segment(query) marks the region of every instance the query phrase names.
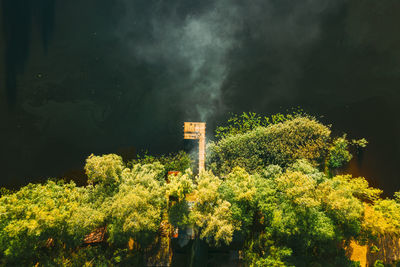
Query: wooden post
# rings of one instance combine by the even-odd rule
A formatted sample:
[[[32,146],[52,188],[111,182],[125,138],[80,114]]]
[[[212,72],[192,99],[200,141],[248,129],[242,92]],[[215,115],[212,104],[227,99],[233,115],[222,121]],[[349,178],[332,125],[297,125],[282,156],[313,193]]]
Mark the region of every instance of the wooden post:
[[[206,143],[205,136],[206,123],[204,122],[184,122],[184,139],[194,139],[199,140],[199,173],[204,170],[205,170],[205,147]]]
[[[203,135],[202,134],[199,138],[199,173],[204,170],[205,170],[205,136]]]

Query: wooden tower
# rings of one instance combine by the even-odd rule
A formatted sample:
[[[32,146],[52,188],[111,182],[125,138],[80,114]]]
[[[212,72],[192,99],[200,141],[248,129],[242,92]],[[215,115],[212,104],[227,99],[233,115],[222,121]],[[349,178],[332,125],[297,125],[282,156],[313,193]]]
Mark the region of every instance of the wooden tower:
[[[184,122],[184,139],[192,139],[199,140],[199,173],[204,170],[205,170],[205,137],[206,123],[204,122]]]

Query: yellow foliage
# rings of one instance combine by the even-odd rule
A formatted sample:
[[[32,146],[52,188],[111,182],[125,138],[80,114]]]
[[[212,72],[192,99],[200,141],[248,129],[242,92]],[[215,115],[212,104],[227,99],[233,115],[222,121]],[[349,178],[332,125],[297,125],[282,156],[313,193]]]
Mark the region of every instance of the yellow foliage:
[[[169,178],[169,182],[166,186],[166,193],[167,197],[172,196],[177,197],[179,201],[183,200],[187,194],[191,193],[193,189],[193,182],[191,178],[192,174],[190,170],[188,169],[184,174],[170,175]]]
[[[295,204],[304,206],[309,207],[315,207],[319,205],[319,202],[315,198],[316,181],[309,176],[299,172],[288,171],[282,175],[275,180],[277,185],[277,189],[284,192],[287,197],[292,200]]]
[[[85,171],[88,177],[88,183],[104,182],[109,183],[115,182],[119,182],[120,175],[124,168],[124,164],[122,159],[119,155],[111,154],[100,156],[96,156],[92,154],[86,159]]]
[[[197,185],[194,191],[194,195],[196,200],[201,204],[209,203],[213,203],[217,201],[219,197],[218,189],[222,182],[223,181],[216,176],[215,176],[210,172],[209,171],[205,171],[200,174],[196,181],[197,181]]]
[[[378,199],[373,205],[365,204],[365,214],[363,222],[364,229],[369,230],[373,235],[384,234],[400,234],[400,204],[390,199]]]
[[[227,175],[224,182],[229,188],[233,190],[234,195],[236,201],[249,201],[249,202],[253,201],[254,196],[256,193],[256,189],[255,184],[254,177],[246,172],[244,168],[239,167],[235,167],[232,172]]]

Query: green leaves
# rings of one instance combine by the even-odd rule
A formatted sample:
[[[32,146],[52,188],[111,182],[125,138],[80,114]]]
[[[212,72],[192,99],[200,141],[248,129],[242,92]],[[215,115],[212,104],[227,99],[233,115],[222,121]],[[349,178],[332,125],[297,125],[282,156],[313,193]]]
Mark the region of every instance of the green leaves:
[[[121,245],[125,246],[130,237],[135,237],[136,242],[151,243],[160,225],[163,213],[166,209],[166,191],[164,171],[164,166],[159,163],[141,165],[137,164],[130,169],[126,167],[119,156],[112,155],[97,156],[91,155],[87,160],[85,169],[89,177],[89,185],[85,187],[77,187],[72,183],[55,182],[50,181],[45,184],[31,184],[14,193],[4,195],[0,199],[0,252],[5,262],[22,265],[35,264],[35,260],[45,256],[40,253],[51,239],[55,251],[61,251],[75,248],[82,244],[84,236],[90,233],[99,227],[106,226],[110,242],[117,246]]]
[[[178,201],[182,201],[185,199],[186,195],[192,192],[193,190],[194,185],[192,179],[192,173],[190,169],[189,170],[188,168],[184,174],[180,173],[176,175],[174,174],[168,176],[169,182],[166,186],[166,195],[168,196],[172,196],[178,199]]]
[[[100,183],[111,184],[116,183],[120,183],[119,178],[124,168],[124,164],[122,159],[119,155],[112,154],[100,156],[95,156],[91,154],[86,161],[85,170],[86,174],[88,177],[88,184]]]
[[[45,245],[46,241],[50,238],[57,240],[63,240],[67,246],[74,246],[80,243],[84,235],[90,231],[101,222],[102,215],[89,206],[85,206],[86,189],[76,187],[74,183],[64,184],[57,184],[54,182],[50,181],[43,185],[39,184],[35,185],[31,184],[25,187],[13,194],[7,195],[0,198],[0,248],[2,253],[6,256],[12,259],[34,257],[36,250]]]
[[[160,156],[158,157],[146,154],[142,155],[138,155],[138,158],[127,163],[128,167],[131,167],[137,164],[143,165],[146,164],[152,164],[158,162],[164,166],[164,175],[166,176],[169,171],[178,171],[182,173],[191,168],[193,161],[191,157],[187,153],[183,151],[178,152]]]
[[[116,155],[91,156],[86,160],[85,170],[89,178],[87,186],[79,187],[72,183],[50,181],[44,184],[29,185],[16,192],[3,192],[0,201],[0,265],[33,265],[38,262],[49,265],[119,264],[126,263],[136,257],[135,264],[140,264],[134,251],[127,251],[127,243],[134,241],[137,251],[155,244],[161,223],[168,228],[170,223],[176,227],[193,227],[198,237],[204,240],[211,246],[230,245],[233,240],[244,240],[243,249],[248,266],[287,266],[300,265],[317,266],[327,262],[342,266],[350,262],[345,257],[340,244],[351,239],[369,238],[369,234],[400,234],[400,193],[395,193],[395,199],[380,199],[381,190],[370,187],[364,177],[354,178],[349,175],[339,175],[332,177],[321,171],[325,167],[332,169],[341,167],[351,159],[350,146],[363,147],[368,143],[363,139],[348,141],[345,136],[331,140],[330,128],[309,117],[279,114],[266,118],[253,113],[245,113],[231,119],[228,126],[218,128],[220,140],[208,145],[210,170],[194,178],[190,169],[191,161],[185,152],[158,157],[145,156],[126,164]],[[84,236],[100,227],[106,227],[108,247],[75,249],[82,243]],[[181,171],[179,173],[167,176],[168,171]]]
[[[230,209],[230,203],[219,199],[214,203],[210,207],[206,208],[198,206],[195,206],[193,213],[193,217],[197,226],[201,228],[200,238],[204,239],[210,243],[219,246],[222,242],[228,244],[232,241],[234,230],[237,228],[232,220]]]
[[[241,226],[237,230],[243,232],[241,233],[246,233],[250,231],[251,225],[253,222],[253,218],[255,210],[255,199],[256,191],[255,180],[254,176],[249,174],[242,168],[236,167],[233,171],[226,176],[221,185],[218,191],[221,195],[221,198],[227,201],[231,204],[231,208],[232,218],[237,226]]]
[[[166,193],[164,173],[164,166],[157,162],[153,164],[135,165],[131,169],[127,168],[121,173],[119,178],[121,182],[119,186],[118,192],[101,205],[108,215],[108,219],[110,242],[119,245],[126,244],[131,237],[140,243],[147,244],[152,241],[151,236],[156,233],[160,225],[163,211],[166,207]]]
[[[254,129],[261,126],[267,126],[269,123],[269,118],[266,117],[264,118],[257,114],[253,112],[248,113],[244,112],[240,115],[236,114],[232,114],[232,117],[228,119],[227,126],[221,126],[217,127],[215,136],[218,138],[223,138],[232,135],[241,134]]]
[[[345,136],[335,139],[332,145],[329,149],[328,162],[328,167],[331,168],[338,168],[349,162],[352,158],[352,156],[348,150],[348,147],[349,143]]]
[[[209,172],[203,171],[200,174],[196,181],[197,185],[194,191],[194,197],[196,200],[191,215],[193,224],[200,229],[200,238],[204,239],[211,244],[219,245],[222,243],[229,244],[232,240],[234,231],[238,228],[232,217],[231,208],[230,210],[231,204],[227,201],[222,199],[219,190],[223,181]]]
[[[312,119],[304,117],[298,117],[265,127],[260,127],[247,132],[234,135],[230,135],[214,143],[209,144],[208,149],[209,153],[208,158],[208,164],[216,174],[224,174],[228,173],[236,166],[242,167],[247,171],[252,173],[260,171],[265,167],[271,164],[278,165],[282,167],[286,167],[299,159],[305,159],[309,161],[314,165],[323,163],[328,151],[330,136],[330,129],[318,122]]]
[[[277,124],[300,116],[309,117],[311,116],[306,115],[302,109],[296,108],[286,114],[277,113],[270,116],[262,116],[256,113],[252,112],[244,112],[240,115],[236,114],[231,114],[231,116],[228,120],[225,126],[219,126],[216,128],[216,132],[215,136],[219,139],[239,134],[242,134],[255,129],[259,127],[267,127],[268,125]]]

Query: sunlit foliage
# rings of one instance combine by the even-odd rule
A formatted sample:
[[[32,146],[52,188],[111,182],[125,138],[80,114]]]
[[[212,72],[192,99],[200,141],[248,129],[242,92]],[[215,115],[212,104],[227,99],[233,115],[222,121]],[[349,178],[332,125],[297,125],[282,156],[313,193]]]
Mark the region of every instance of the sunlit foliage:
[[[400,193],[396,193],[393,199],[381,199],[382,190],[370,187],[365,178],[348,175],[335,175],[325,170],[341,167],[351,159],[350,146],[361,147],[367,145],[364,139],[348,141],[346,137],[332,138],[330,128],[312,118],[299,116],[273,117],[272,122],[250,113],[234,120],[231,128],[220,128],[220,140],[209,145],[211,170],[202,172],[195,177],[190,169],[191,159],[183,152],[160,157],[147,156],[139,158],[127,164],[118,155],[89,156],[84,167],[89,180],[87,186],[78,187],[73,183],[50,181],[43,184],[30,184],[15,192],[3,190],[0,199],[0,265],[84,266],[139,265],[143,263],[143,251],[157,240],[161,223],[167,219],[172,226],[181,228],[192,227],[196,233],[196,237],[205,240],[209,246],[216,247],[239,243],[247,266],[352,266],[352,262],[345,256],[343,245],[355,239],[365,243],[378,235],[400,235]],[[100,227],[106,227],[105,245],[100,247],[81,247],[84,237]],[[135,249],[129,250],[126,244],[135,242]],[[179,171],[169,175],[167,171]]]
[[[170,153],[166,155],[157,156],[149,155],[147,152],[143,154],[139,154],[136,159],[130,161],[127,165],[130,167],[136,164],[149,164],[157,162],[161,163],[164,167],[164,174],[167,175],[168,171],[178,171],[183,173],[188,169],[192,167],[193,160],[185,151],[180,151],[176,153]]]
[[[91,154],[86,161],[85,170],[88,177],[88,183],[90,184],[99,183],[111,185],[112,184],[119,183],[122,170],[124,169],[124,164],[121,157],[117,155],[113,154],[106,155],[102,156],[95,156]]]
[[[160,163],[153,164],[136,165],[131,169],[125,169],[120,178],[121,182],[118,192],[105,204],[104,209],[108,211],[109,217],[109,225],[110,243],[122,244],[126,244],[131,236],[140,243],[150,243],[153,235],[157,232],[162,218],[162,213],[166,206],[165,187],[165,181],[163,175],[164,168]]]
[[[263,226],[258,234],[253,232],[246,240],[246,250],[247,260],[256,266],[256,262],[260,265],[264,261],[278,264],[284,260],[286,265],[306,265],[330,263],[334,266],[342,266],[351,264],[345,256],[343,250],[337,245],[344,240],[358,239],[364,232],[364,200],[376,200],[382,191],[369,187],[364,178],[352,178],[348,176],[338,176],[331,179],[302,160],[289,167],[286,172],[277,172],[265,171],[263,175],[256,175],[256,185],[257,189],[256,200],[258,209],[261,214],[259,222]],[[278,169],[272,166],[267,169]]]
[[[352,158],[352,154],[348,151],[348,147],[349,143],[345,136],[344,137],[336,138],[338,139],[334,140],[332,145],[329,149],[328,162],[328,167],[333,168],[338,168],[349,162]]]
[[[385,234],[394,235],[400,235],[400,203],[399,203],[392,199],[379,199],[372,205],[366,205],[365,218],[363,222],[365,229],[375,236],[379,234],[383,235]]]
[[[83,236],[102,223],[104,216],[103,212],[90,205],[88,201],[88,191],[84,188],[77,187],[72,183],[66,184],[49,181],[45,184],[28,185],[15,193],[4,196],[0,199],[0,246],[2,255],[12,262],[16,260],[25,260],[34,259],[37,255],[39,250],[44,247],[50,238],[54,240],[56,246],[60,246],[60,240],[65,245],[69,247],[75,247],[81,243]]]
[[[263,116],[254,112],[244,112],[241,114],[234,114],[230,117],[225,125],[217,127],[215,135],[218,139],[233,135],[240,134],[250,131],[259,127],[267,127],[268,125],[280,123],[301,116],[311,117],[304,112],[301,108],[296,108],[289,112],[284,114],[280,113],[269,115],[271,116]]]
[[[178,201],[184,201],[187,194],[190,194],[193,190],[194,185],[193,182],[192,177],[193,175],[190,169],[186,169],[185,173],[178,173],[177,175],[173,174],[168,176],[168,180],[169,180],[166,186],[166,192],[167,196],[171,196],[177,198]]]
[[[191,170],[187,169],[184,173],[172,174],[168,176],[168,182],[166,185],[166,195],[170,201],[168,210],[168,214],[169,222],[174,226],[183,228],[191,224],[189,216],[190,211],[189,208],[189,204],[187,198],[188,195],[191,194],[194,189],[193,175]]]
[[[228,173],[236,166],[240,166],[250,172],[258,171],[270,164],[274,164],[285,167],[293,163],[298,159],[306,159],[315,164],[321,164],[328,151],[328,143],[330,139],[330,129],[322,124],[312,119],[304,117],[296,117],[296,118],[264,127],[260,127],[245,133],[228,136],[215,143],[211,143],[208,147],[209,152],[208,163],[212,170],[216,173]]]
[[[360,151],[361,149],[365,148],[368,142],[364,138],[357,140],[354,139],[349,141],[346,134],[341,137],[335,138],[329,148],[329,151],[327,159],[327,167],[331,169],[335,169],[344,166],[351,160],[353,156],[350,152],[350,148],[354,148],[356,153]]]
[[[40,252],[52,249],[54,256],[61,251],[71,251],[63,256],[72,257],[72,250],[83,243],[83,237],[99,227],[107,226],[108,242],[117,247],[125,247],[130,237],[143,246],[151,243],[159,228],[162,216],[167,207],[167,188],[164,173],[166,168],[158,162],[151,164],[137,164],[128,169],[119,156],[113,154],[101,156],[90,155],[85,166],[88,177],[89,186],[79,188],[72,183],[67,183],[50,181],[44,184],[29,185],[16,192],[3,195],[0,199],[0,246],[3,264],[29,264],[48,260],[46,254]],[[181,175],[178,181],[173,183],[175,188],[168,187],[170,194],[180,194],[190,190],[191,184],[186,175]]]
[[[222,182],[222,180],[214,175],[210,172],[202,172],[197,179],[197,185],[194,191],[194,194],[196,201],[191,214],[193,224],[199,228],[200,238],[205,239],[210,243],[218,245],[222,243],[229,244],[232,240],[234,231],[237,227],[233,220],[230,208],[231,204],[227,201],[222,199],[219,192],[218,192]]]

